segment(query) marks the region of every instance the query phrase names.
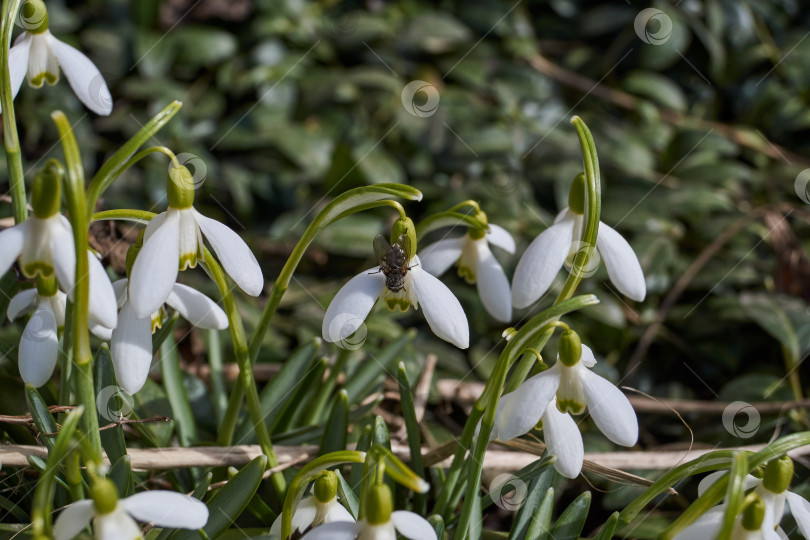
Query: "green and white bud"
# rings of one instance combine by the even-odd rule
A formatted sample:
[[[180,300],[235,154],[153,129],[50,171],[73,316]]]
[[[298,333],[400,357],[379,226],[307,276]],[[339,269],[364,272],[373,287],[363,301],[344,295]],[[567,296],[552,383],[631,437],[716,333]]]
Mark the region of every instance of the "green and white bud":
[[[778,494],[785,492],[790,485],[793,476],[794,468],[792,459],[786,455],[771,461],[765,467],[762,483],[763,487],[772,492]]]

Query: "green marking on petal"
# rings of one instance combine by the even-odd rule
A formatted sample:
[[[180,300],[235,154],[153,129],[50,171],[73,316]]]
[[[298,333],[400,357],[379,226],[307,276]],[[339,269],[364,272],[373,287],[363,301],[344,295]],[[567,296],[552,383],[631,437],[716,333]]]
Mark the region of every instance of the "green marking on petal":
[[[477,277],[474,269],[468,266],[461,264],[461,257],[456,264],[458,265],[457,270],[458,276],[462,278],[469,284],[475,284]]]
[[[22,266],[22,273],[29,278],[33,278],[39,275],[45,278],[51,278],[54,274],[54,268],[50,265],[44,262],[39,261],[35,261]]]
[[[180,255],[179,264],[179,270],[182,271],[188,268],[195,268],[197,264],[198,260],[198,253],[194,252],[192,253],[188,253]]]
[[[151,332],[154,334],[157,329],[162,328],[162,324],[164,317],[166,313],[164,308],[161,306],[157,312],[152,316],[151,321]]]
[[[58,82],[59,78],[58,74],[54,74],[49,72],[43,72],[29,79],[29,86],[36,88],[40,88],[45,82],[50,85],[54,85]]]
[[[558,394],[557,399],[557,406],[559,411],[563,413],[567,412],[571,414],[581,414],[585,409],[585,403],[579,403],[573,400],[567,399],[561,399]]]

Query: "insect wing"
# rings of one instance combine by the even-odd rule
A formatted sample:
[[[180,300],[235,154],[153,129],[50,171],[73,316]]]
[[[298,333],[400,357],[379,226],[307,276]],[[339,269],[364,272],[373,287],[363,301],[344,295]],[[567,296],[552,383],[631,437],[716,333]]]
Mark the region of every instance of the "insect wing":
[[[385,272],[390,271],[390,267],[387,258],[390,251],[391,247],[385,238],[381,235],[377,235],[374,239],[373,244],[375,254],[377,261],[380,266],[381,270]]]

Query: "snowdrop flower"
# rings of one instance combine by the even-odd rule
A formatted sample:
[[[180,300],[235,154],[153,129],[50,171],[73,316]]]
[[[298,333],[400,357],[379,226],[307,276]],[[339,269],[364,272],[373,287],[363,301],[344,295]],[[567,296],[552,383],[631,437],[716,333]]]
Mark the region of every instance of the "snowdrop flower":
[[[512,302],[516,308],[526,308],[545,294],[559,271],[565,265],[571,265],[574,258],[581,249],[579,240],[584,222],[584,176],[580,175],[575,180],[569,195],[569,207],[563,209],[555,219],[554,224],[541,233],[529,246],[522,256],[515,270],[512,285]],[[620,234],[600,221],[598,230],[596,251],[605,264],[610,280],[621,293],[635,301],[643,301],[646,295],[646,286],[641,266],[633,250]],[[592,253],[591,263],[598,262],[593,259],[598,254]]]
[[[191,174],[185,166],[171,168],[168,186],[168,209],[151,220],[145,230],[143,247],[132,268],[130,287],[131,306],[136,317],[142,319],[149,317],[162,306],[172,291],[179,270],[195,266],[203,256],[203,235],[207,239],[225,270],[240,288],[252,296],[261,294],[264,284],[262,272],[257,260],[244,241],[230,228],[201,214],[193,208],[194,194],[194,182]]]
[[[42,386],[50,379],[58,359],[58,336],[64,326],[67,296],[64,292],[57,290],[55,278],[47,279],[37,278],[37,287],[19,292],[10,300],[7,313],[10,322],[28,311],[35,310],[27,323],[21,338],[19,349],[19,370],[24,381],[36,387]],[[108,331],[103,325],[115,325],[116,317],[115,311],[109,312],[109,299],[105,299],[105,292],[99,292],[99,283],[103,284],[106,277],[97,274],[103,270],[95,257],[88,255],[91,262],[90,304],[89,308],[90,330],[99,337],[103,337]]]
[[[576,478],[580,474],[584,460],[584,448],[581,434],[577,425],[569,413],[561,413],[557,405],[557,401],[554,397],[549,403],[539,421],[544,433],[544,440],[547,447],[548,454],[557,457],[554,467],[561,475],[567,478]]]
[[[389,260],[381,260],[382,265],[361,272],[340,289],[326,311],[322,326],[323,339],[328,342],[343,342],[360,328],[378,299],[382,297],[389,309],[405,311],[411,306],[418,310],[420,305],[431,330],[440,338],[464,349],[469,346],[469,330],[466,316],[458,300],[443,283],[422,268],[419,257],[410,252],[410,246],[415,246],[416,242],[413,223],[408,217],[395,222],[391,237],[396,239],[387,254],[378,254],[378,258],[385,256]],[[375,251],[380,246],[375,239]],[[377,237],[386,245],[383,237]],[[381,266],[389,268],[381,271]]]
[[[153,355],[152,346],[152,333],[159,326],[163,310],[162,306],[154,313],[144,318],[137,317],[132,306],[131,286],[128,279],[124,278],[113,283],[120,309],[116,328],[98,337],[111,341],[110,350],[119,386],[130,394],[134,394],[142,388],[147,379]],[[228,319],[223,310],[210,298],[190,287],[174,282],[165,303],[174,309],[194,326],[205,329],[223,329],[228,327]]]
[[[565,440],[560,437],[571,437],[573,432],[572,422],[549,412],[549,406],[556,395],[556,407],[560,413],[580,414],[587,408],[596,425],[608,439],[617,444],[630,447],[636,443],[638,436],[638,422],[634,411],[627,397],[614,385],[590,370],[597,363],[589,346],[582,345],[576,333],[567,329],[561,337],[557,362],[550,368],[530,378],[513,392],[503,395],[499,401],[492,437],[505,441],[528,433],[542,418],[550,453],[555,453],[561,462],[557,469],[571,475],[581,467],[581,449],[575,441]],[[575,455],[579,466],[575,466],[574,459]]]
[[[19,362],[21,374],[26,382],[39,387],[47,381],[54,370],[58,352],[58,329],[64,325],[65,295],[58,291],[57,283],[72,296],[76,278],[75,273],[76,261],[74,238],[69,222],[59,213],[61,202],[61,185],[59,177],[48,168],[36,175],[32,187],[32,202],[33,212],[26,221],[0,232],[0,276],[8,271],[18,256],[22,273],[27,277],[37,279],[37,288],[19,292],[10,302],[7,313],[10,320],[36,307],[35,312],[27,324],[20,343]],[[100,326],[111,328],[117,325],[117,313],[112,286],[99,260],[88,250],[89,288],[89,319],[94,329]]]
[[[509,322],[513,316],[509,281],[499,263],[490,250],[489,244],[499,247],[512,255],[515,251],[515,243],[511,235],[504,228],[490,223],[488,232],[468,227],[467,233],[462,237],[442,239],[428,246],[422,250],[420,258],[424,270],[437,277],[444,273],[455,263],[458,268],[458,274],[470,284],[477,283],[477,288],[485,309],[492,317],[501,322]]]
[[[22,7],[22,21],[26,29],[18,38],[9,52],[9,67],[11,82],[12,97],[16,96],[25,77],[31,87],[40,88],[46,81],[50,86],[58,82],[60,66],[63,71],[72,89],[81,102],[95,113],[106,117],[112,110],[112,98],[101,73],[88,57],[71,46],[55,38],[48,29],[48,16],[44,3],[40,0],[27,0]]]
[[[165,528],[200,529],[207,523],[209,513],[206,505],[194,498],[176,492],[159,490],[143,492],[118,500],[116,489],[108,479],[97,480],[91,491],[93,495],[93,500],[81,500],[66,507],[61,513],[54,523],[54,540],[70,540],[79,534],[92,520],[95,532],[95,538],[99,540],[139,540],[143,538],[141,529],[135,520],[153,524]]]
[[[350,540],[354,539],[363,540],[396,540],[397,533],[409,539],[416,540],[437,540],[437,535],[429,522],[420,515],[407,511],[391,511],[392,507],[391,494],[388,485],[375,485],[370,488],[366,506],[366,518],[356,523],[343,521],[328,523],[315,528],[305,535],[301,540]]]
[[[749,474],[745,480],[745,491],[753,490],[762,506],[757,520],[748,520],[758,526],[745,528],[746,514],[739,516],[735,531],[737,535],[732,535],[733,540],[763,538],[767,539],[788,538],[778,526],[784,514],[786,503],[805,539],[810,537],[810,503],[802,497],[787,490],[793,475],[793,462],[789,457],[784,456],[768,463],[761,480]],[[707,512],[676,536],[676,540],[699,539],[714,539],[722,526],[725,505],[721,504]],[[728,472],[724,470],[711,473],[700,481],[698,488],[698,496],[702,495],[709,487]]]
[[[353,524],[355,521],[353,517],[337,500],[337,489],[338,479],[333,471],[326,471],[314,481],[314,496],[303,499],[296,509],[292,517],[291,528],[291,534],[295,535],[297,531],[302,534],[310,528],[319,526],[325,523],[338,522],[348,522]],[[281,538],[282,517],[280,514],[272,525],[270,531],[270,538]]]

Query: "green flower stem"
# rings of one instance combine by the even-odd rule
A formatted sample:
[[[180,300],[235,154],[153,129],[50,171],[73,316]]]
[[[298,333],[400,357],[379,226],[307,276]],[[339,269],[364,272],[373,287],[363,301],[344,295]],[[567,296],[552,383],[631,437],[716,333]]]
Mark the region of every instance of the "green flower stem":
[[[601,186],[598,159],[591,132],[581,118],[575,116],[570,120],[576,129],[582,152],[586,187],[584,224],[580,241],[589,248],[577,254],[572,270],[554,304],[548,309],[536,316],[510,339],[493,372],[466,423],[476,426],[480,419],[481,425],[475,445],[469,461],[469,470],[466,476],[467,488],[459,524],[462,539],[466,536],[473,508],[473,503],[479,489],[483,460],[494,423],[495,415],[502,387],[505,393],[512,391],[523,382],[536,361],[536,354],[526,353],[515,368],[508,385],[504,388],[509,370],[516,357],[528,348],[542,350],[554,331],[555,324],[567,311],[555,312],[561,307],[569,303],[581,280],[596,244],[601,210]],[[463,467],[462,459],[472,439],[463,437],[471,432],[466,425],[446,481],[439,498],[440,513],[447,518],[448,504],[452,496],[445,492],[453,492]],[[593,296],[593,303],[599,302]]]
[[[730,478],[725,496],[726,507],[723,518],[723,525],[717,537],[718,540],[731,540],[731,536],[735,523],[737,517],[743,509],[743,505],[745,493],[745,482],[748,471],[747,462],[747,454],[744,450],[735,452],[730,473]]]
[[[91,221],[110,220],[121,220],[130,221],[146,225],[157,214],[153,212],[133,209],[118,209],[116,210],[111,210],[103,211],[92,214]]]
[[[477,201],[471,200],[466,200],[453,206],[446,211],[453,212],[465,207],[472,207],[477,212],[481,210],[479,205]]]
[[[134,165],[145,157],[153,153],[161,153],[169,157],[175,167],[180,167],[181,165],[178,161],[175,154],[169,148],[162,146],[153,146],[155,147],[150,147],[139,152],[127,160],[120,168],[119,175]]]
[[[16,223],[21,223],[27,219],[27,209],[26,192],[22,167],[21,153],[17,129],[10,78],[9,65],[9,53],[14,22],[20,7],[22,0],[3,0],[2,10],[3,16],[1,36],[2,42],[2,63],[3,67],[0,71],[0,102],[2,106],[2,112],[4,135],[4,143],[7,155],[7,164],[12,200],[13,215]]]
[[[72,343],[72,337],[74,329],[73,318],[74,320],[74,303],[67,299],[66,308],[65,324],[62,337],[62,346],[59,347],[59,357],[61,366],[60,377],[60,384],[59,388],[58,403],[64,405],[71,403],[71,386],[70,382],[73,369],[73,364],[72,362],[73,350],[66,345]]]
[[[97,202],[100,196],[119,175],[128,167],[127,163],[139,147],[146,143],[156,133],[183,107],[181,101],[173,101],[148,122],[129,140],[114,153],[101,167],[91,181],[87,189],[87,220],[91,219]]]
[[[223,298],[224,308],[227,315],[236,359],[239,367],[240,375],[239,379],[247,390],[247,402],[250,415],[262,451],[267,457],[267,463],[269,468],[278,466],[278,461],[274,451],[268,429],[262,414],[260,403],[249,356],[247,341],[242,322],[231,287],[222,268],[207,248],[204,248],[203,254],[205,268],[219,289]],[[282,472],[278,471],[270,477],[276,492],[280,498],[284,497],[286,489],[286,482]]]
[[[488,224],[481,221],[473,215],[460,213],[455,211],[443,211],[432,215],[424,219],[416,226],[416,232],[419,239],[429,232],[440,228],[460,226],[478,229],[484,231],[490,230]]]
[[[67,118],[61,111],[55,111],[51,116],[58,130],[67,168],[64,184],[68,211],[73,231],[76,257],[75,284],[73,294],[74,309],[73,314],[73,360],[76,368],[73,374],[79,403],[85,407],[86,414],[82,415],[82,431],[90,438],[91,446],[99,459],[102,454],[101,442],[99,430],[92,370],[92,356],[89,339],[88,320],[89,300],[88,221],[86,213],[84,175],[77,143]],[[62,167],[54,160],[50,160],[47,167]]]
[[[283,296],[288,288],[294,273],[306,250],[319,232],[332,223],[353,213],[384,206],[394,207],[403,218],[406,213],[399,203],[388,198],[393,196],[414,200],[421,200],[421,192],[408,186],[393,184],[377,184],[379,185],[352,189],[338,196],[323,209],[308,227],[290,255],[274,284],[267,302],[263,310],[249,348],[250,367],[256,362],[264,336]],[[225,414],[218,433],[217,442],[221,445],[230,445],[236,425],[244,393],[241,377],[233,387]]]
[[[575,116],[570,120],[576,129],[582,152],[585,175],[585,192],[584,224],[579,242],[581,246],[586,246],[585,250],[578,251],[570,272],[560,293],[554,303],[556,304],[573,296],[584,275],[596,245],[601,213],[601,185],[599,164],[594,141],[591,132],[579,116]],[[523,382],[533,367],[535,360],[534,355],[524,355],[514,370],[506,387],[504,393],[512,392]],[[536,349],[541,350],[551,335],[552,329],[547,335],[540,338]]]
[[[85,412],[81,405],[68,414],[57,437],[53,447],[49,453],[45,469],[37,482],[33,498],[31,515],[33,535],[36,540],[43,540],[52,537],[52,526],[51,522],[52,508],[57,474],[68,452],[72,450],[72,440],[79,424]]]

